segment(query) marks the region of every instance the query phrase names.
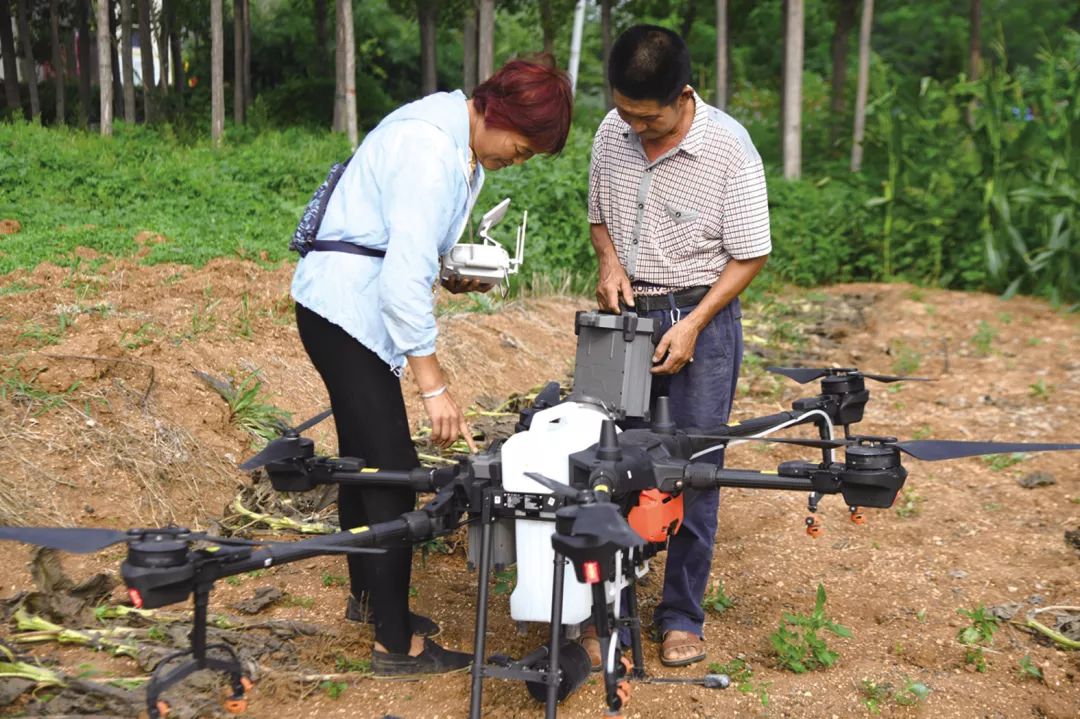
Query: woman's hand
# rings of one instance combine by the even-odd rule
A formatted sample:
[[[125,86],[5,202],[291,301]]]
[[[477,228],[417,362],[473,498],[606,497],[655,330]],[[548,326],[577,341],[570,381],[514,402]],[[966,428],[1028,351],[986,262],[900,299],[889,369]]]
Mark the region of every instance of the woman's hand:
[[[454,294],[458,294],[470,292],[478,292],[485,293],[492,289],[494,285],[490,283],[484,283],[477,279],[466,279],[460,276],[455,275],[441,280],[441,285],[450,292]]]
[[[455,442],[459,436],[463,437],[471,452],[475,453],[477,449],[473,440],[471,430],[462,412],[447,390],[436,396],[423,399],[424,407],[431,421],[432,429],[431,441],[441,448],[445,449]]]

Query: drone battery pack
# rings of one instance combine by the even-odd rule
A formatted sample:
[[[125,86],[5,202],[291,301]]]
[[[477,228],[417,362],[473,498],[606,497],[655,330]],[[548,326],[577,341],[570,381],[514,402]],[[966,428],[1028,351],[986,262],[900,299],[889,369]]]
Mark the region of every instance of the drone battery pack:
[[[618,419],[633,418],[649,419],[649,407],[652,377],[650,372],[655,345],[659,340],[660,323],[631,312],[616,315],[594,311],[577,312],[575,323],[575,333],[578,338],[574,374],[573,396],[581,400],[599,402]]]

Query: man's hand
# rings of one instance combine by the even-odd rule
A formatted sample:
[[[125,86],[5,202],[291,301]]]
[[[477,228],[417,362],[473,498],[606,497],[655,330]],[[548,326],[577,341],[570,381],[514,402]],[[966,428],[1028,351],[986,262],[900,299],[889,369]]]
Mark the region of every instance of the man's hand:
[[[431,421],[432,429],[431,439],[434,444],[444,449],[454,443],[459,436],[463,438],[471,453],[475,453],[477,449],[472,436],[472,432],[459,407],[447,390],[437,396],[423,400],[424,407]]]
[[[676,374],[687,364],[693,361],[693,355],[700,330],[690,321],[689,316],[671,327],[663,336],[657,346],[653,358],[654,363],[658,362],[663,359],[662,364],[656,365],[650,370],[654,374]]]
[[[599,278],[596,293],[599,309],[616,313],[620,313],[620,298],[626,306],[633,308],[634,304],[632,287],[624,269],[618,262],[601,262],[599,270]]]
[[[490,283],[484,283],[477,279],[467,279],[457,275],[452,276],[441,280],[441,285],[450,292],[454,294],[458,294],[470,292],[478,292],[485,293],[492,289],[494,285]]]

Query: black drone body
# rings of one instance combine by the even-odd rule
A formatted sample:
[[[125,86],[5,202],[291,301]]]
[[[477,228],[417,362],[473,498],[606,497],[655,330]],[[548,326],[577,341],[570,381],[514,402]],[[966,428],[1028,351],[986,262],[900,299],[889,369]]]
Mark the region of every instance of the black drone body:
[[[363,459],[317,456],[312,442],[300,434],[327,413],[288,431],[242,465],[245,470],[263,467],[276,491],[306,491],[326,483],[405,487],[435,494],[423,507],[391,521],[288,544],[213,537],[180,528],[120,531],[96,529],[0,528],[0,538],[88,553],[124,541],[129,549],[120,571],[135,606],[155,608],[195,598],[191,650],[171,656],[158,665],[146,692],[150,719],[161,716],[160,693],[200,668],[221,671],[229,675],[237,707],[250,683],[231,648],[206,645],[207,606],[214,583],[223,577],[331,553],[370,552],[404,542],[419,542],[450,533],[468,522],[479,543],[477,601],[470,717],[480,719],[484,678],[523,679],[532,695],[545,703],[547,719],[555,717],[557,704],[588,679],[588,658],[579,644],[564,640],[562,615],[565,565],[570,564],[578,581],[591,586],[592,619],[602,642],[605,701],[612,715],[622,707],[630,680],[655,681],[645,671],[635,586],[638,571],[680,528],[684,502],[693,501],[695,491],[726,487],[806,492],[812,512],[824,495],[840,494],[856,519],[859,507],[888,508],[908,477],[902,454],[929,461],[1002,452],[1080,449],[1080,444],[1026,444],[937,440],[899,441],[895,438],[852,435],[850,427],[861,420],[869,395],[864,379],[888,382],[910,378],[865,374],[853,369],[770,368],[802,383],[821,379],[821,394],[793,402],[791,410],[715,428],[679,428],[672,422],[665,397],[657,400],[648,426],[618,428],[614,419],[603,420],[597,442],[567,456],[567,485],[535,472],[524,473],[546,492],[508,491],[504,486],[504,463],[500,443],[447,467],[394,471],[367,467]],[[495,529],[524,519],[553,522],[551,544],[555,552],[549,641],[521,659],[485,655],[489,594]],[[821,451],[817,461],[784,461],[773,471],[718,467],[713,452],[743,441],[782,442]],[[559,404],[558,388],[549,386],[521,416],[518,431],[527,431],[538,413]],[[803,424],[816,427],[818,438],[771,438],[762,435]],[[614,639],[620,628],[630,631],[630,659],[614,660],[622,654]],[[626,611],[616,613],[607,588],[625,586]],[[726,687],[726,679],[710,675],[703,680],[666,680]],[[817,521],[808,517],[807,532],[816,536]],[[832,436],[838,426],[844,429],[842,440]]]

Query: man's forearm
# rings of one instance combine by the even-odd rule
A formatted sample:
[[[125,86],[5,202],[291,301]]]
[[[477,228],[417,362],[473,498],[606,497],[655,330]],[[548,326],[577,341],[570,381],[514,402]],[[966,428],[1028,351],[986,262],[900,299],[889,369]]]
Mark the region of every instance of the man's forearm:
[[[760,257],[744,260],[730,259],[718,278],[706,295],[692,312],[681,320],[693,323],[700,332],[714,317],[746,288],[767,262],[768,254]]]
[[[606,225],[602,224],[590,224],[590,239],[596,255],[601,266],[605,266],[612,263],[616,264],[620,263],[614,244]]]

